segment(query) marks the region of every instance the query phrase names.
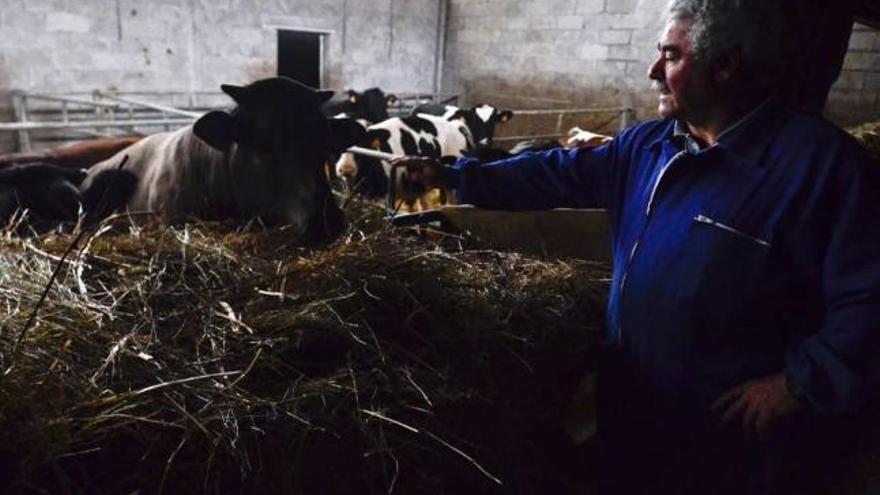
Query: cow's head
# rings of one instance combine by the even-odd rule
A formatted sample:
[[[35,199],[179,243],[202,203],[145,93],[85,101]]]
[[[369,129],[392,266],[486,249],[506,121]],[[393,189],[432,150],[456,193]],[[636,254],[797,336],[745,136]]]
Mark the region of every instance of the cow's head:
[[[343,216],[331,192],[322,167],[329,155],[343,150],[357,142],[363,134],[363,128],[349,119],[326,119],[320,111],[320,105],[332,96],[332,92],[315,90],[289,78],[278,77],[257,81],[245,86],[222,85],[221,89],[235,101],[236,107],[229,112],[216,111],[208,113],[197,121],[193,133],[213,148],[229,154],[231,192],[235,197],[240,217],[258,216],[267,224],[289,223],[310,244],[337,237],[343,226]]]
[[[377,158],[364,156],[347,152],[342,154],[336,162],[335,169],[336,175],[351,187],[356,187],[356,192],[371,198],[378,198],[383,196],[387,193],[388,177],[383,161]],[[386,129],[368,128],[358,144],[359,147],[381,151],[389,152],[388,140],[392,134]]]
[[[347,92],[349,102],[354,105],[354,110],[355,116],[365,119],[373,123],[378,123],[388,119],[389,117],[387,109],[395,105],[398,101],[396,96],[392,94],[385,94],[380,88],[371,88],[361,93],[351,90]]]
[[[509,110],[504,110],[500,111],[496,108],[487,104],[482,104],[466,110],[460,109],[449,117],[449,120],[463,120],[471,132],[475,143],[477,147],[491,146],[493,143],[496,125],[508,122],[513,116],[513,111]]]

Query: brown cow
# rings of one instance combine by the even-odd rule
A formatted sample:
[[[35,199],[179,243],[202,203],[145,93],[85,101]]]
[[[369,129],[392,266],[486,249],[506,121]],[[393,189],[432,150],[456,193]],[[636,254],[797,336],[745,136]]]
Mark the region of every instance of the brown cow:
[[[139,141],[142,137],[123,137],[121,138],[102,138],[85,141],[71,146],[28,152],[15,153],[0,155],[0,168],[11,165],[38,162],[68,168],[88,168],[97,163],[107,159],[124,149]]]

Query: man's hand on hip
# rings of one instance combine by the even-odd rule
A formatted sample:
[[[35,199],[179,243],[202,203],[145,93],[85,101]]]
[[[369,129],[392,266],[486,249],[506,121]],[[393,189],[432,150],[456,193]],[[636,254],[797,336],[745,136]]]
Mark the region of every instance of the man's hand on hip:
[[[780,373],[755,380],[748,381],[733,388],[724,394],[712,404],[711,409],[714,413],[722,414],[721,421],[725,424],[740,418],[744,431],[748,437],[766,439],[770,436],[774,424],[800,410],[804,407],[789,391],[784,374]]]

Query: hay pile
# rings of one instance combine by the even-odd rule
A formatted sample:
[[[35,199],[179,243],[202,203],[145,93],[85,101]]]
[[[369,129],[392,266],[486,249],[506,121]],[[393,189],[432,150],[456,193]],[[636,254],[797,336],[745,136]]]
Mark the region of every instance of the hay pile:
[[[349,233],[334,245],[311,253],[295,246],[286,231],[196,223],[181,228],[135,227],[123,219],[85,239],[59,273],[32,327],[21,333],[72,236],[52,234],[20,238],[7,233],[0,243],[0,394],[0,480],[9,493],[563,493],[570,484],[559,458],[568,454],[555,446],[554,423],[576,380],[590,366],[604,306],[609,267],[580,261],[542,261],[514,254],[475,249],[456,237],[426,239],[410,230],[391,230],[367,207],[358,207]]]
[[[871,123],[866,123],[852,128],[846,130],[857,139],[866,149],[874,162],[880,164],[880,122],[875,122]]]

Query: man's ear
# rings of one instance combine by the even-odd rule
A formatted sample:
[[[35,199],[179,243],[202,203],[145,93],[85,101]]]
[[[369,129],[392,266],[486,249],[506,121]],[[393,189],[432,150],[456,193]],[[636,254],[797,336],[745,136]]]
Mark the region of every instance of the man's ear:
[[[348,148],[363,141],[366,133],[364,127],[352,119],[328,119],[328,123],[331,137],[331,149],[333,153],[342,153]]]
[[[742,64],[742,49],[739,47],[735,47],[720,55],[711,65],[713,79],[715,83],[722,84],[729,82],[740,72]]]
[[[223,152],[227,151],[231,145],[235,142],[235,130],[233,117],[226,112],[218,111],[212,111],[199,118],[195,123],[193,129],[193,134],[200,139],[216,150]]]
[[[386,107],[390,107],[394,106],[397,102],[398,100],[397,96],[393,94],[388,94],[390,95],[386,95]]]
[[[498,117],[498,121],[501,123],[506,123],[511,119],[513,118],[513,111],[511,110],[504,110],[499,113]]]
[[[359,96],[357,92],[353,90],[349,89],[350,90],[347,90],[348,99],[350,103],[357,103],[359,98]]]

